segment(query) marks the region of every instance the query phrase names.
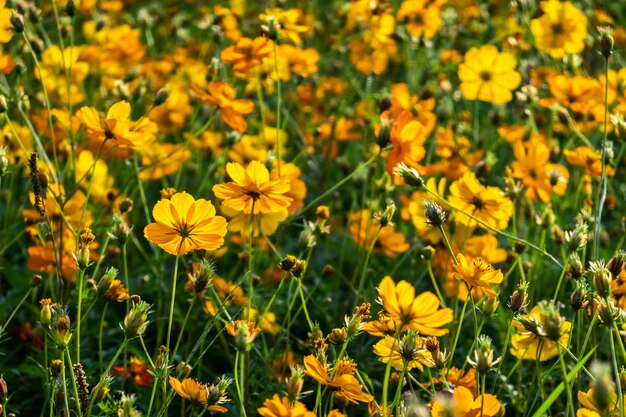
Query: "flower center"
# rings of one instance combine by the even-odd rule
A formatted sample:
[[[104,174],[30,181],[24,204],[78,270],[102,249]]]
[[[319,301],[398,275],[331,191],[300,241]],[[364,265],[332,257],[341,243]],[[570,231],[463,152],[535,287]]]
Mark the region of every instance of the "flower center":
[[[492,76],[491,72],[486,70],[485,70],[481,72],[480,75],[481,80],[487,82],[491,80]]]
[[[482,209],[485,205],[485,203],[478,197],[476,196],[475,195],[471,201],[471,204],[477,208],[475,209]]]
[[[261,194],[261,193],[254,191],[248,191],[247,190],[246,195],[250,196],[253,200],[258,200],[260,198]]]
[[[559,35],[564,33],[564,29],[561,23],[554,23],[553,25],[552,23],[551,29],[554,35]]]

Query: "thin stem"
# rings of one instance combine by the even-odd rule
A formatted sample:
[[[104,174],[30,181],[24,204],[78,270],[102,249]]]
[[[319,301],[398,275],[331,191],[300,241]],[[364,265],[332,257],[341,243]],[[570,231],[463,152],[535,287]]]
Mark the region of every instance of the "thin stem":
[[[77,285],[78,296],[77,307],[77,315],[76,338],[76,362],[79,363],[80,361],[80,340],[81,328],[82,312],[83,290],[83,286],[85,271],[83,268],[78,268],[80,269],[79,274]]]
[[[608,131],[607,129],[608,109],[608,92],[609,80],[608,76],[609,66],[609,60],[608,55],[605,59],[605,75],[604,126],[604,132],[601,143],[601,162],[602,164],[601,173],[600,192],[596,207],[594,242],[593,248],[594,248],[593,256],[597,260],[599,255],[600,235],[602,211],[606,199],[607,191],[607,181],[606,162],[607,156],[606,147]]]

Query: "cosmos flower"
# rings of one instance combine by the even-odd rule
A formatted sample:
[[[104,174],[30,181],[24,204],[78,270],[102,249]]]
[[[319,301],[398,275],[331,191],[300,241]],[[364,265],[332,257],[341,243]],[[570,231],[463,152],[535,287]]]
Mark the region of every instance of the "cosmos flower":
[[[480,288],[484,294],[491,298],[497,297],[497,294],[491,289],[492,285],[501,283],[503,279],[503,275],[501,271],[493,268],[490,264],[485,262],[479,257],[471,259],[469,262],[463,254],[459,253],[456,257],[459,264],[452,264],[454,271],[453,275],[457,280],[464,281],[469,288]]]
[[[465,173],[460,179],[452,183],[448,200],[451,205],[470,214],[490,226],[502,230],[506,228],[513,212],[513,205],[510,199],[504,196],[501,190],[496,187],[488,187],[484,186],[479,182],[474,173],[470,171]],[[478,222],[468,216],[457,211],[455,221],[470,227],[474,227]]]
[[[555,59],[562,59],[566,53],[580,53],[584,49],[587,32],[587,17],[569,1],[550,0],[541,2],[540,6],[543,13],[541,16],[531,21],[531,28],[535,43],[537,49],[548,53]]]
[[[215,208],[211,202],[203,199],[196,200],[186,192],[175,193],[170,199],[162,199],[153,207],[153,216],[156,222],[147,225],[144,231],[144,237],[167,252],[174,255],[184,255],[193,250],[214,250],[222,246],[227,229],[227,223],[225,218],[216,215]]]
[[[512,100],[512,93],[520,84],[522,79],[520,74],[515,69],[517,61],[511,53],[500,53],[494,45],[486,45],[479,48],[472,48],[465,54],[464,61],[459,66],[458,74],[461,81],[461,90],[463,97],[469,100],[479,100],[496,104],[504,104]]]

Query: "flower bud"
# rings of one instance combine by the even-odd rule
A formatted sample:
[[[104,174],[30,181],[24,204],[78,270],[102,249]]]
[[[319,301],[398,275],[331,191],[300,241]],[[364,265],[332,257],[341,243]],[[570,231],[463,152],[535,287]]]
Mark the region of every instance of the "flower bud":
[[[609,261],[607,265],[607,269],[612,275],[613,279],[617,279],[626,265],[626,253],[622,250],[618,250],[615,254]]]
[[[157,91],[157,92],[153,100],[153,106],[156,107],[161,105],[165,103],[169,97],[169,90],[166,88],[162,88]]]
[[[424,200],[425,211],[426,223],[434,227],[438,227],[442,226],[446,219],[447,213],[443,210],[441,206],[431,200]]]
[[[52,375],[54,377],[61,375],[62,371],[62,367],[63,365],[61,360],[57,359],[53,359],[50,363],[49,368]]]
[[[0,94],[0,114],[2,114],[6,112],[8,108],[8,106],[6,98],[4,95]]]
[[[51,322],[52,315],[51,306],[51,300],[49,299],[41,299],[39,302],[41,307],[40,314],[40,323],[44,326],[48,326]]]
[[[2,378],[0,378],[0,403],[5,404],[8,399],[8,389],[6,381]]]
[[[126,213],[131,211],[134,203],[132,199],[128,198],[124,198],[120,203],[119,205],[119,209],[121,213]]]
[[[397,176],[401,177],[405,184],[419,188],[423,188],[425,184],[424,178],[422,176],[415,168],[409,167],[403,163],[399,163],[393,170],[393,174]]]
[[[341,345],[344,343],[348,336],[346,329],[342,327],[343,328],[336,328],[332,330],[330,334],[328,334],[327,338],[330,343],[334,345]]]
[[[498,307],[499,303],[498,299],[496,298],[492,298],[488,297],[485,301],[482,307],[482,311],[485,316],[488,317],[494,315]]]
[[[42,276],[38,274],[33,275],[33,276],[31,280],[31,288],[36,288],[40,286],[42,284],[43,280]]]
[[[130,339],[143,335],[149,323],[147,319],[150,309],[150,305],[142,301],[141,303],[133,304],[131,308],[124,319],[122,327],[125,332],[127,338]]]
[[[391,134],[391,130],[393,125],[393,120],[383,117],[380,124],[377,135],[376,142],[378,146],[382,149],[386,148],[390,141]]]
[[[609,27],[599,27],[598,30],[600,35],[599,42],[600,51],[603,57],[608,60],[608,59],[612,54],[613,49],[614,45],[614,39],[612,35],[612,29]]]
[[[70,329],[70,320],[69,316],[61,312],[56,315],[54,320],[52,324],[52,335],[55,342],[59,348],[64,348],[68,346],[71,340],[72,336]]]
[[[299,396],[302,390],[304,381],[304,369],[299,366],[291,367],[291,371],[290,375],[287,379],[287,389],[288,397],[293,400],[296,400]]]
[[[593,276],[593,282],[594,288],[597,294],[601,297],[606,297],[610,294],[611,288],[611,274],[606,268],[603,261],[590,262],[590,269]]]
[[[528,304],[528,297],[527,293],[528,285],[527,283],[518,284],[518,288],[511,294],[510,299],[508,304],[511,309],[514,313],[518,313],[522,311]]]
[[[10,19],[10,22],[13,28],[14,32],[19,34],[23,33],[24,29],[24,19],[22,15],[15,13],[13,13]]]

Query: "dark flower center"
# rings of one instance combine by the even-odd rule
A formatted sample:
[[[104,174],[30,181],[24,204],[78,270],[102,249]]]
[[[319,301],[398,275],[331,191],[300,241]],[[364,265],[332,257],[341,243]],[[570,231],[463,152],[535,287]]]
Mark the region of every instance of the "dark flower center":
[[[492,76],[491,72],[485,70],[480,73],[480,77],[483,81],[487,82],[491,80]]]
[[[482,209],[485,205],[485,203],[478,197],[476,196],[472,198],[471,204],[477,208],[475,209]]]
[[[551,27],[553,34],[558,35],[562,34],[564,33],[564,29],[561,23],[553,23]]]

